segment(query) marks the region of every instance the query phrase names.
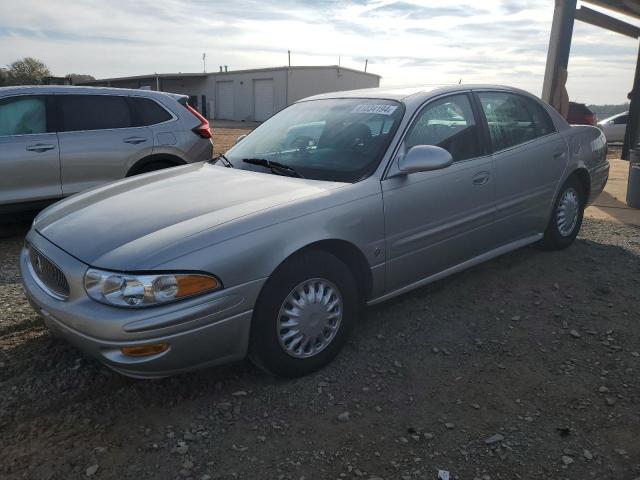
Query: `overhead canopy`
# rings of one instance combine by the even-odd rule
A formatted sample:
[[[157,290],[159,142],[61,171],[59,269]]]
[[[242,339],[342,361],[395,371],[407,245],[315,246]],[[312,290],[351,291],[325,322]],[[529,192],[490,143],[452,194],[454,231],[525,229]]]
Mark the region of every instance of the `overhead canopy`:
[[[623,20],[585,6],[576,9],[577,0],[555,0],[555,6],[542,94],[543,100],[547,101],[562,113],[566,115],[569,97],[565,87],[570,48],[572,39],[574,20],[582,21],[637,40],[640,38],[640,26]],[[630,105],[624,144],[622,154],[622,158],[628,159],[629,150],[637,147],[640,141],[640,49],[639,54],[635,67],[634,83],[628,96]],[[640,0],[581,0],[585,3],[630,17],[629,20],[640,19]],[[627,92],[619,92],[626,96]]]
[[[583,0],[584,2],[604,8],[626,15],[640,19],[640,1],[636,0]]]

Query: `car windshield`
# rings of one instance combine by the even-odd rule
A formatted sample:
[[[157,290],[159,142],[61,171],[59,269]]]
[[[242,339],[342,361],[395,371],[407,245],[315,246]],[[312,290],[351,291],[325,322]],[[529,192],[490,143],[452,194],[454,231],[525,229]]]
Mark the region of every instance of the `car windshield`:
[[[369,176],[377,167],[402,117],[404,109],[400,103],[388,100],[372,99],[324,99],[297,103],[283,110],[265,122],[226,153],[227,158],[235,168],[302,177],[312,179],[345,182],[355,182]],[[282,165],[271,168],[265,160]]]

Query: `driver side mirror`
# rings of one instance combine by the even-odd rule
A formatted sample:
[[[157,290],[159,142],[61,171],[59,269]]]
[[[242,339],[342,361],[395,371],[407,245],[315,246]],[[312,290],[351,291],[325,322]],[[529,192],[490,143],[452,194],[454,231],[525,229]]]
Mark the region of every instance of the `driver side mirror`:
[[[439,170],[449,167],[453,162],[451,154],[441,147],[429,145],[416,145],[410,149],[407,153],[399,158],[398,163],[398,168],[401,174],[409,174],[419,172]]]
[[[235,142],[235,144],[237,144],[241,141],[246,137],[247,137],[247,134],[243,134],[243,135],[238,136]]]

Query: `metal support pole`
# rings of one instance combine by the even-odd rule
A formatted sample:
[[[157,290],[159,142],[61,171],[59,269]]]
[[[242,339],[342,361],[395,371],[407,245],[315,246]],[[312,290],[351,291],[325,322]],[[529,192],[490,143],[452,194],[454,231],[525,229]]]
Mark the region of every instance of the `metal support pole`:
[[[542,100],[551,103],[557,83],[561,66],[563,70],[567,70],[574,22],[576,5],[577,0],[556,0],[550,37],[542,94]]]
[[[627,125],[621,158],[629,161],[629,152],[631,148],[636,148],[640,135],[639,129],[640,127],[640,44],[639,47],[638,54],[634,77],[633,86],[629,96],[630,104]]]

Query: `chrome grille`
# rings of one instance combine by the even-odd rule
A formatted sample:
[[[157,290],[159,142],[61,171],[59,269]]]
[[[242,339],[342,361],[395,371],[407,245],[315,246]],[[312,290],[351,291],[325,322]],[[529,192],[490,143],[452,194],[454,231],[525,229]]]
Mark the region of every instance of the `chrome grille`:
[[[69,284],[62,270],[34,247],[30,244],[28,248],[31,270],[34,275],[39,282],[41,287],[48,293],[54,297],[65,301],[69,296]]]

